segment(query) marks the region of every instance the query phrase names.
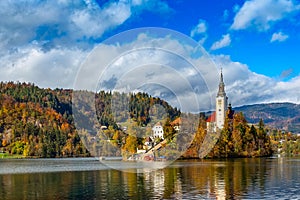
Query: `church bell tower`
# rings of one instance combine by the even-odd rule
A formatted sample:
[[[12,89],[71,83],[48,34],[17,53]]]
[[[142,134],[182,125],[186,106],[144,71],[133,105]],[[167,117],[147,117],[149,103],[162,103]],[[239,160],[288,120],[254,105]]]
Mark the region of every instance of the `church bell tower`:
[[[226,96],[225,89],[225,85],[223,79],[222,68],[221,70],[220,79],[218,92],[216,98],[216,126],[218,129],[222,129],[224,125],[226,115],[227,103],[228,97]]]

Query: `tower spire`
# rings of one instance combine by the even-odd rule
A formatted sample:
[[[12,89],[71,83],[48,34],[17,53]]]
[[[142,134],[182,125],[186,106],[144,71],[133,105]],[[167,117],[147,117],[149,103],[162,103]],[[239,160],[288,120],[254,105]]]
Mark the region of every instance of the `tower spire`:
[[[225,89],[225,85],[223,79],[222,67],[221,70],[220,77],[219,88],[217,96],[221,96],[222,97],[226,96]]]
[[[220,82],[223,82],[223,76],[222,71],[222,67],[221,67],[220,80]]]

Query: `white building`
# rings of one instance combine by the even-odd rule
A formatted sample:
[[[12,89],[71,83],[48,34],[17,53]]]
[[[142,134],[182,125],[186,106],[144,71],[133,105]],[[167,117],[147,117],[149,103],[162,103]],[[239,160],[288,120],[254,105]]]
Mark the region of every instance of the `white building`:
[[[159,138],[164,139],[164,135],[163,137],[164,134],[163,127],[159,121],[152,129],[153,133],[153,138]]]

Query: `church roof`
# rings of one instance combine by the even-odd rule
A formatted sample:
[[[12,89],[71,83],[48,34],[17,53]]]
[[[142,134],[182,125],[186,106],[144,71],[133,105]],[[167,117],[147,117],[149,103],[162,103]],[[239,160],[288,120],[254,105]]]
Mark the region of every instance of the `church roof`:
[[[208,118],[206,121],[207,122],[215,122],[216,120],[216,112],[213,112]]]
[[[161,122],[158,122],[154,125],[157,126],[162,126]]]
[[[174,126],[175,125],[180,125],[181,123],[181,118],[179,117],[177,118],[173,121],[170,123],[170,124]]]
[[[149,136],[145,138],[145,142],[152,142],[151,136],[150,138]]]

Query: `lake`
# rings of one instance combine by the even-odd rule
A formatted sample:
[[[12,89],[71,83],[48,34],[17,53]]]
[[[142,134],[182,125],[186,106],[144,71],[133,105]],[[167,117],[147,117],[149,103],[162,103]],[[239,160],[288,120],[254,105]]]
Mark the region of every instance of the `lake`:
[[[194,160],[176,161],[164,168],[152,171],[144,169],[145,165],[136,165],[132,162],[114,161],[108,161],[104,164],[93,158],[70,158],[66,159],[0,159],[0,198],[3,199],[300,199],[300,158],[253,158],[218,160]],[[149,162],[146,166],[151,165]]]

